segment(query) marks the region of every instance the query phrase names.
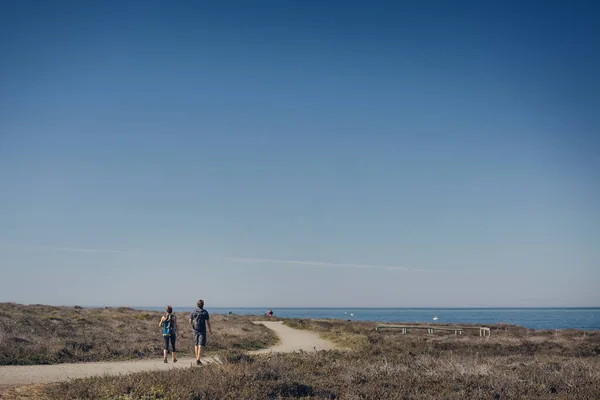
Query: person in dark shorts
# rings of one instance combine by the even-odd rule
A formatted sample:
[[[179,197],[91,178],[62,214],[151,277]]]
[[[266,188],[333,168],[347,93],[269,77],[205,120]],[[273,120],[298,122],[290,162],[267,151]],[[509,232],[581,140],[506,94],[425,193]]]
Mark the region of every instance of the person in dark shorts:
[[[212,334],[210,319],[209,313],[204,308],[204,300],[198,300],[197,307],[190,315],[190,323],[194,331],[194,339],[196,359],[197,366],[201,364],[200,360],[202,355],[202,352],[206,344],[207,328],[208,326],[208,334]]]
[[[172,356],[172,360],[174,363],[177,362],[176,355],[176,339],[178,328],[176,316],[173,313],[172,306],[166,306],[166,314],[162,316],[159,326],[162,328],[162,332],[164,341],[164,363],[167,363],[167,356],[169,349],[169,343],[171,344]]]

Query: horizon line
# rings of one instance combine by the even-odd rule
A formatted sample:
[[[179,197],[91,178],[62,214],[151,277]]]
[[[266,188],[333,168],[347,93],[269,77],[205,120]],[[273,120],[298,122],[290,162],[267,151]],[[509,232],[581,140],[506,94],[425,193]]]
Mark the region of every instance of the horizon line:
[[[600,309],[600,305],[592,306],[456,306],[452,307],[420,306],[331,306],[311,306],[307,307],[301,306],[226,306],[216,305],[205,308],[215,308],[224,309],[228,308],[243,309],[277,309],[275,308],[284,309],[351,309],[355,310],[360,309],[437,309],[441,310],[446,309]],[[38,305],[56,307],[72,307],[95,308],[164,308],[163,304],[159,306],[137,305],[83,305],[77,304],[67,305],[63,304],[59,305],[55,305],[38,303],[22,303],[11,301],[0,301],[0,304],[5,303],[9,303],[29,306]],[[186,306],[172,305],[175,308],[194,308],[195,305]]]

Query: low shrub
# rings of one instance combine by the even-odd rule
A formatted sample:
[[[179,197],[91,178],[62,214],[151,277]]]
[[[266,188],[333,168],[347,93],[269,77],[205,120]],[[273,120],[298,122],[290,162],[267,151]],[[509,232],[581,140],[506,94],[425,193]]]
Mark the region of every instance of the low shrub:
[[[600,399],[600,359],[596,351],[600,345],[600,334],[596,332],[563,331],[549,335],[545,332],[526,331],[516,327],[496,328],[491,337],[481,338],[476,335],[455,336],[451,334],[431,335],[416,330],[404,335],[394,331],[375,332],[373,323],[333,321],[286,320],[286,324],[316,331],[327,337],[336,337],[351,346],[351,350],[322,351],[313,353],[250,355],[238,350],[221,351],[218,355],[224,364],[190,368],[185,370],[149,372],[128,376],[92,378],[47,386],[44,395],[50,399],[276,399],[296,398],[317,399],[475,399]]]
[[[158,324],[162,313],[158,312],[140,311],[125,307],[115,308],[89,309],[78,307],[55,307],[39,305],[28,306],[10,303],[0,303],[0,365],[22,365],[98,361],[153,357],[162,356],[162,338]],[[268,347],[277,340],[272,332],[263,326],[252,324],[252,317],[212,315],[213,333],[207,343],[208,353],[233,347],[242,350],[250,350]],[[189,314],[185,313],[178,313],[180,332],[177,342],[177,351],[183,355],[193,356],[194,352],[191,328],[188,323]]]

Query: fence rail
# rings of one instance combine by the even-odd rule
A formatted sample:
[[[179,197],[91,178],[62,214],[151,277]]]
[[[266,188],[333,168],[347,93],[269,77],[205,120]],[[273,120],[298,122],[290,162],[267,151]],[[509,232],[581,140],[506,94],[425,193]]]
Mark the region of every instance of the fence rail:
[[[454,327],[450,326],[439,326],[411,325],[381,324],[377,324],[375,329],[378,331],[384,329],[401,329],[403,334],[407,333],[409,329],[427,329],[429,333],[433,334],[435,330],[454,331],[455,335],[462,335],[462,332],[470,329],[475,330],[479,330],[479,336],[491,336],[491,331],[489,327],[462,327],[458,326]]]

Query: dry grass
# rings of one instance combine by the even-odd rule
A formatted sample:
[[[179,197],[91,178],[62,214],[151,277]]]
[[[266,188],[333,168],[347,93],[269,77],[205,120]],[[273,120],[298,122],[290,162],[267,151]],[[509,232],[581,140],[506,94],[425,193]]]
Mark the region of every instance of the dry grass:
[[[228,351],[220,353],[226,364],[175,371],[164,371],[106,378],[91,378],[48,386],[44,395],[51,399],[272,399],[297,398],[328,399],[586,399],[600,399],[600,332],[563,331],[557,332],[536,332],[516,327],[495,325],[491,338],[478,338],[477,334],[460,337],[449,334],[429,335],[422,333],[374,332],[372,323],[331,321],[287,320],[288,325],[319,331],[323,335],[352,347],[356,351],[326,351],[310,354],[284,354],[259,357]]]
[[[57,307],[38,305],[28,306],[10,303],[0,303],[0,365],[49,364],[67,362],[79,362],[154,357],[162,355],[162,338],[158,324],[162,313],[141,311],[125,308],[88,309],[77,307]],[[251,324],[251,317],[235,316],[211,315],[214,335],[210,336],[207,343],[207,350],[212,351],[231,349],[249,350],[264,348],[276,342],[276,338],[271,331],[262,326]],[[193,355],[192,331],[188,324],[189,313],[178,313],[180,332],[177,342],[177,349],[181,354]]]
[[[353,322],[334,320],[289,319],[285,321],[286,325],[299,329],[309,329],[320,333],[322,337],[326,338],[342,346],[357,349],[364,349],[371,350],[374,344],[386,338],[392,338],[412,350],[423,347],[420,351],[439,354],[455,351],[460,351],[464,354],[495,356],[524,355],[533,355],[540,354],[571,357],[591,357],[600,356],[600,332],[596,331],[560,330],[552,331],[540,331],[504,324],[490,325],[492,337],[480,338],[477,330],[466,330],[463,335],[455,336],[452,332],[438,331],[433,335],[427,334],[425,329],[417,330],[412,330],[406,335],[401,334],[399,330],[382,331],[378,333],[374,332],[374,324],[369,322]],[[431,324],[410,324],[429,326]],[[441,326],[445,324],[436,324]]]

